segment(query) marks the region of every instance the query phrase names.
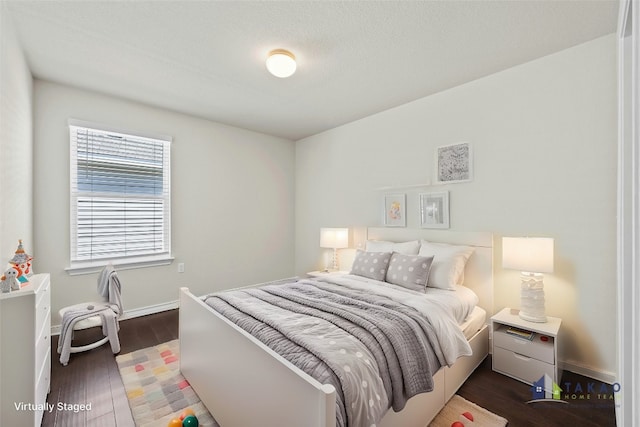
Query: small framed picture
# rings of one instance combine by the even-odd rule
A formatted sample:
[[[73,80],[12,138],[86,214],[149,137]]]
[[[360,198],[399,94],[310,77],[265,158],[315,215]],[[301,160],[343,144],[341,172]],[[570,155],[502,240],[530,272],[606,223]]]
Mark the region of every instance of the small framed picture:
[[[401,193],[399,194],[386,194],[384,197],[384,225],[392,227],[406,227],[406,194]]]
[[[420,194],[420,208],[421,228],[428,228],[449,229],[449,194],[448,190],[443,192],[423,193]]]
[[[470,143],[465,142],[439,147],[437,149],[436,181],[439,183],[454,183],[471,181],[473,177],[472,150]]]

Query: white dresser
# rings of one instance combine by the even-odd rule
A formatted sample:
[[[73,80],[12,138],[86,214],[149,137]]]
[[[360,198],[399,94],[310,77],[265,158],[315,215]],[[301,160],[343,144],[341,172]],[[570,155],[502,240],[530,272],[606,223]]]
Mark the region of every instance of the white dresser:
[[[39,274],[31,277],[29,283],[18,291],[7,293],[0,293],[0,426],[40,426],[50,384],[51,359],[50,326],[50,274]]]

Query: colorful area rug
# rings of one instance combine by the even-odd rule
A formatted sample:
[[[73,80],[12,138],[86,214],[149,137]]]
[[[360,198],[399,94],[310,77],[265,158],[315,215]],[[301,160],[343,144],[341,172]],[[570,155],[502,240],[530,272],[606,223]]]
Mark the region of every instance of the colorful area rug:
[[[165,427],[171,419],[179,417],[185,409],[190,408],[194,411],[200,426],[210,427],[218,425],[202,403],[187,381],[181,374],[179,368],[179,340],[169,342],[115,357],[117,362],[127,395],[132,414],[136,425],[140,427]]]
[[[474,427],[502,427],[506,426],[508,422],[506,419],[495,414],[455,394],[429,425],[429,427],[451,427],[453,423],[460,422],[462,426],[471,425]],[[473,420],[472,424],[467,418],[463,418],[465,413],[471,414]]]

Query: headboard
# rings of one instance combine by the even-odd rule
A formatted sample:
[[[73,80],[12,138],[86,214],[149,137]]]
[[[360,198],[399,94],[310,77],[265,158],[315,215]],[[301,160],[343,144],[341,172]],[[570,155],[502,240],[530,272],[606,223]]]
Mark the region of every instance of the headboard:
[[[381,240],[399,242],[424,239],[429,241],[470,246],[475,248],[465,267],[465,285],[473,290],[479,297],[479,306],[487,311],[488,316],[493,315],[493,237],[492,233],[482,232],[463,232],[443,230],[419,229],[391,227],[368,227],[366,240]]]

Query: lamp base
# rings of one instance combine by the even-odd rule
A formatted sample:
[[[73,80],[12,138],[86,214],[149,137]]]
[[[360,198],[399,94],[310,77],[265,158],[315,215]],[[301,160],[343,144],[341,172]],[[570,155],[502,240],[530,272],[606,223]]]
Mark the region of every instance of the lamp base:
[[[541,323],[547,322],[547,318],[545,312],[545,302],[543,278],[543,274],[533,273],[523,273],[521,275],[521,304],[519,316],[522,319],[530,322]]]
[[[544,316],[538,317],[529,315],[521,310],[520,309],[519,317],[524,320],[526,321],[538,323],[545,323],[548,321],[546,316]]]
[[[325,267],[324,272],[337,271],[338,269],[338,262],[337,249],[333,247],[332,252],[332,256],[330,261],[325,256]]]

